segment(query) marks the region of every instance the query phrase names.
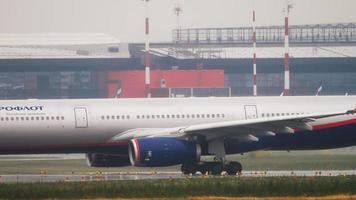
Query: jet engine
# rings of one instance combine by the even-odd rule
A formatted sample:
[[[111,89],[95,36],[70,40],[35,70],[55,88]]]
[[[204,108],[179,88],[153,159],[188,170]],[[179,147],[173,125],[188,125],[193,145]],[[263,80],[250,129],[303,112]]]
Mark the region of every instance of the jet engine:
[[[129,155],[130,161],[133,166],[151,167],[166,166],[175,165],[185,163],[194,163],[200,161],[201,151],[201,145],[188,141],[175,138],[143,138],[141,139],[132,139],[129,144]]]
[[[92,153],[88,153],[90,154],[86,154],[86,157],[88,166],[93,167],[116,167],[129,166],[130,164],[130,160],[128,156],[117,155],[113,154],[106,154]]]

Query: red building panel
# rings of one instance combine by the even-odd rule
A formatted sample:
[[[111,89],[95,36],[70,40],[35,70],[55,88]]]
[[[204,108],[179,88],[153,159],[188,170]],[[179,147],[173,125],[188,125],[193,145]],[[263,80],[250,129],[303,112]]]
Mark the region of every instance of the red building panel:
[[[151,70],[151,88],[161,88],[161,80],[165,79],[165,87],[170,88],[180,88],[184,87],[188,88],[195,87],[193,88],[202,87],[224,87],[224,70]],[[121,87],[121,93],[120,97],[127,98],[132,98],[145,97],[146,95],[144,80],[144,70],[138,70],[134,71],[109,71],[107,75],[108,85],[108,97],[114,97],[119,87]]]
[[[132,98],[145,97],[145,90],[144,75],[144,71],[109,71],[107,75],[108,77],[108,97],[113,97],[115,96],[119,86],[120,88],[121,86],[121,92],[122,90],[120,97],[127,98]]]

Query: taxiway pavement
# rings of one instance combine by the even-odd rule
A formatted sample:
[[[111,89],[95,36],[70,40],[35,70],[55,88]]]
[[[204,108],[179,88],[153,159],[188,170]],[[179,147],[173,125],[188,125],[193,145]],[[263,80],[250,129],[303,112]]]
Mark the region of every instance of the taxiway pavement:
[[[160,179],[173,179],[194,178],[198,178],[223,177],[226,175],[218,176],[202,175],[200,174],[187,176],[182,174],[181,172],[158,172],[146,173],[148,172],[140,173],[127,172],[113,173],[107,173],[97,173],[75,174],[24,174],[4,175],[0,175],[0,183],[20,183],[51,182],[76,182],[99,181],[128,180],[137,180]],[[314,176],[345,176],[356,175],[356,170],[335,170],[331,171],[244,171],[241,175],[237,175],[237,177],[268,177],[305,176],[309,177]]]

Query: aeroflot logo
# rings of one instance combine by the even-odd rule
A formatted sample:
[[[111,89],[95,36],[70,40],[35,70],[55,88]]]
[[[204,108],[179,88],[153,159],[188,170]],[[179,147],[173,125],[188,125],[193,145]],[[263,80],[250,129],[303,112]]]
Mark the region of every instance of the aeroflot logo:
[[[7,106],[3,107],[0,107],[0,111],[4,111],[2,110],[9,111],[42,111],[44,106]]]

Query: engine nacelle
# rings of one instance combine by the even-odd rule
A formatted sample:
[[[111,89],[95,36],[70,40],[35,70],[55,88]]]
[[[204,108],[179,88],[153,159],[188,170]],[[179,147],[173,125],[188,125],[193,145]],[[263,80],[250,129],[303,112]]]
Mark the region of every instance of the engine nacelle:
[[[128,156],[117,155],[113,154],[107,154],[89,153],[91,154],[86,154],[86,157],[88,166],[93,167],[116,167],[129,166],[130,164],[130,160]]]
[[[198,144],[189,141],[172,138],[143,138],[141,139],[132,139],[129,144],[129,156],[131,164],[134,166],[150,167],[165,166],[175,165],[185,163],[190,163],[200,161],[201,151],[201,146]]]

